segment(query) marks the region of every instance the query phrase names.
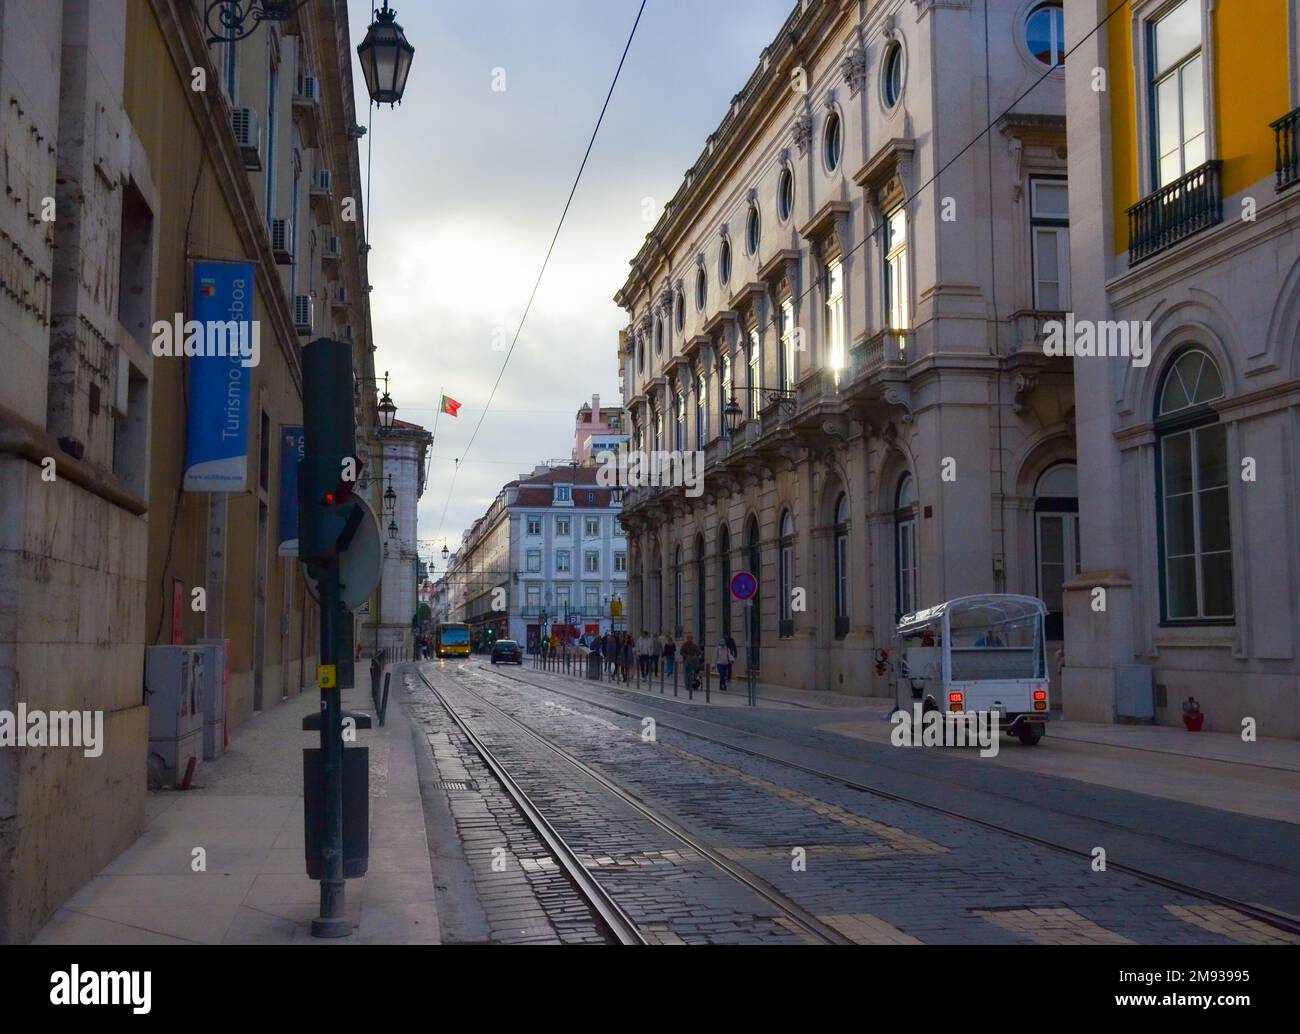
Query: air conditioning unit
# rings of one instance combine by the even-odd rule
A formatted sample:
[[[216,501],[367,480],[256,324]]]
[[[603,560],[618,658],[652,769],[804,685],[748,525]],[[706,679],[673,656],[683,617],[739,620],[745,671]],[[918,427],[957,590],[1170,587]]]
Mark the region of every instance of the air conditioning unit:
[[[328,168],[317,170],[316,186],[318,190],[328,193],[332,191],[332,179],[331,172]]]
[[[262,169],[260,150],[260,134],[257,113],[255,109],[244,107],[236,107],[232,114],[232,124],[245,169],[254,171]]]
[[[292,222],[287,218],[271,218],[271,239],[272,249],[275,260],[278,264],[293,264],[293,235]]]
[[[194,646],[166,645],[147,647],[145,664],[145,684],[149,709],[149,751],[152,774],[161,785],[176,785],[182,781],[192,758],[196,765],[203,758],[205,665],[205,650]]]
[[[303,76],[301,97],[305,100],[315,102],[319,100],[319,83],[317,77],[310,75]]]
[[[314,325],[314,311],[313,301],[310,295],[296,295],[294,299],[294,316],[295,328],[300,335],[308,336],[313,333]]]

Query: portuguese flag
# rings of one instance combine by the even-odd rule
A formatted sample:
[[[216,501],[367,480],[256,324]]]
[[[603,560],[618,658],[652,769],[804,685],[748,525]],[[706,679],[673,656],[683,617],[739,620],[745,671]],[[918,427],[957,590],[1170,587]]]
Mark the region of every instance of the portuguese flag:
[[[458,411],[462,404],[448,396],[442,394],[441,399],[441,407],[440,411],[453,417],[457,417]]]

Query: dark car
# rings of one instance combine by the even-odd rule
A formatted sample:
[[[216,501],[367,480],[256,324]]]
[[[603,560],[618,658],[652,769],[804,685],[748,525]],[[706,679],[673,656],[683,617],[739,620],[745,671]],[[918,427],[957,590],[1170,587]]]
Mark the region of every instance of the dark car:
[[[499,640],[494,644],[491,654],[491,664],[512,662],[523,665],[523,652],[519,644],[512,640]]]

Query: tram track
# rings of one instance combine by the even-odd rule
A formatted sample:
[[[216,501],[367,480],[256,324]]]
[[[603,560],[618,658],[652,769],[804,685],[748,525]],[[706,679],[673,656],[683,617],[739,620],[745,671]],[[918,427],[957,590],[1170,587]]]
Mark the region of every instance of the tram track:
[[[849,944],[853,942],[766,881],[731,860],[646,801],[627,790],[464,683],[458,682],[459,690],[473,695],[476,702],[491,712],[494,718],[518,729],[567,766],[666,833],[687,849],[776,909],[780,915],[814,941],[829,944]],[[579,850],[564,838],[443,691],[439,690],[417,667],[414,672],[453,721],[563,869],[577,893],[618,944],[643,944],[648,942],[642,930],[582,862]]]
[[[1091,853],[998,823],[976,817],[806,765],[762,751],[656,719],[658,727],[798,772],[823,779],[849,789],[895,803],[913,807],[961,821],[1029,844],[1092,862]],[[1300,937],[1300,918],[1262,905],[1221,894],[1137,867],[1107,859],[1107,868],[1211,904],[1234,909],[1243,915],[1290,934]],[[640,720],[643,714],[500,671],[485,674],[556,694],[625,717]],[[707,723],[751,737],[756,734],[714,722]],[[705,757],[676,744],[677,749],[707,761]],[[692,717],[692,721],[709,721]]]

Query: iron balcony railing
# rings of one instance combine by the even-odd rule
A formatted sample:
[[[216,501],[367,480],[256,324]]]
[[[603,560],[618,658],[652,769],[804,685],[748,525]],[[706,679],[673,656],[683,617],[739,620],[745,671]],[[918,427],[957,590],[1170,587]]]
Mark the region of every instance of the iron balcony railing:
[[[1212,159],[1139,202],[1128,210],[1131,266],[1203,230],[1222,221],[1221,162]]]
[[[1281,191],[1300,182],[1300,107],[1272,123],[1271,128],[1275,129],[1277,159],[1276,174],[1277,178],[1276,189]]]

